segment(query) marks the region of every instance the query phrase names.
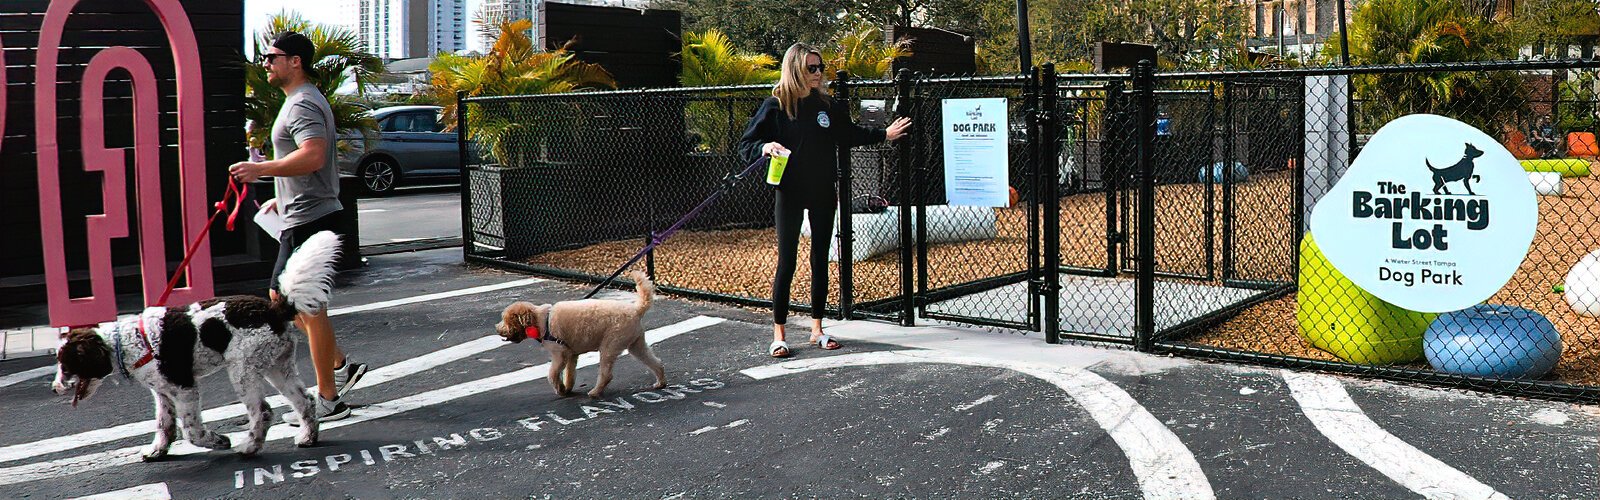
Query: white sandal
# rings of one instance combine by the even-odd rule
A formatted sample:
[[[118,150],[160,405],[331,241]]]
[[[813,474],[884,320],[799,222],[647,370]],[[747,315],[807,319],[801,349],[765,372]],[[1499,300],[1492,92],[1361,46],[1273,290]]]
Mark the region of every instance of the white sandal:
[[[792,351],[784,341],[776,340],[769,345],[769,355],[775,358],[784,358],[789,357],[792,353]],[[782,354],[780,355],[780,349],[782,350]]]
[[[836,350],[841,348],[843,344],[839,343],[828,334],[823,334],[810,342],[812,345],[824,350]],[[835,347],[831,348],[827,347],[831,342]]]

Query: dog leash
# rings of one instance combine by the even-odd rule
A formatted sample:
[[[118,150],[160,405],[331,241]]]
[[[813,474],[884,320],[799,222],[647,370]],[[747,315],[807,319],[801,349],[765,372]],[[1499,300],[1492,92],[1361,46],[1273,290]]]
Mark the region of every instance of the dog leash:
[[[225,211],[230,213],[226,223],[226,230],[233,231],[239,212],[248,193],[248,184],[237,184],[230,174],[227,188],[222,199],[214,204],[215,210],[200,233],[187,249],[185,256],[169,281],[164,292],[152,307],[164,307],[180,278],[186,274],[193,257],[207,237],[212,226]],[[145,352],[133,365],[133,369],[137,369],[156,359],[155,350],[146,333],[145,315],[142,310],[139,314],[138,335]],[[234,201],[230,212],[228,204],[230,198]]]
[[[721,180],[718,190],[714,192],[705,200],[666,230],[660,233],[652,233],[651,241],[642,249],[586,295],[584,299],[592,298],[599,291],[612,282],[625,270],[635,264],[648,253],[671,236],[734,187],[737,182],[746,179],[768,156],[762,155],[746,167],[741,173],[725,175]]]

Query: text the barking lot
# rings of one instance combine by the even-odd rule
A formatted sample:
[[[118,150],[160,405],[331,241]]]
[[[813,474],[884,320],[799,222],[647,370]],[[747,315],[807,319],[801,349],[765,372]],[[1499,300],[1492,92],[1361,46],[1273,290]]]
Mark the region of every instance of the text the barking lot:
[[[319,474],[341,472],[357,466],[371,466],[403,459],[420,458],[465,447],[474,442],[494,441],[505,437],[506,433],[497,428],[485,427],[441,437],[414,440],[408,443],[383,445],[375,448],[330,455],[317,459],[310,459],[234,472],[232,481],[236,490],[248,486],[281,483],[287,480],[310,478]],[[690,380],[688,387],[677,383],[656,391],[645,391],[607,400],[596,400],[563,414],[552,411],[518,420],[516,426],[525,431],[543,431],[622,412],[638,409],[644,404],[655,404],[684,399],[693,394],[725,387],[726,383],[708,378]]]

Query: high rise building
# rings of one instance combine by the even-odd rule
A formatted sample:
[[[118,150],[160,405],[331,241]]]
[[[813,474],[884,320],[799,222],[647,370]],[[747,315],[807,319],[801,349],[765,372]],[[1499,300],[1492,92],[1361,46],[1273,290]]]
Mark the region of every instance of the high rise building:
[[[534,32],[529,35],[537,41],[538,20],[537,15],[539,5],[549,0],[484,0],[481,10],[473,15],[479,20],[496,24],[510,20],[527,19],[534,21]],[[650,0],[560,0],[556,3],[624,7],[644,9],[649,7]],[[482,48],[486,49],[494,44],[494,36],[491,32],[478,31],[478,40]]]
[[[388,60],[432,56],[438,53],[459,51],[466,49],[466,16],[465,0],[341,0],[340,11],[348,26],[354,29],[369,52]]]

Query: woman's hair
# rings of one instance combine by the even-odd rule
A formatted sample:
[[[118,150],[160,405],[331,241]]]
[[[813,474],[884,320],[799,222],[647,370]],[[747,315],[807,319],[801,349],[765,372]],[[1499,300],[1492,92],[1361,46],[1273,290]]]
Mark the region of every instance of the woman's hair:
[[[792,119],[796,118],[799,108],[800,101],[809,95],[812,90],[806,81],[807,72],[806,65],[807,57],[812,54],[822,57],[820,51],[804,43],[797,43],[788,48],[782,60],[780,77],[773,90],[772,95],[778,99],[781,108]],[[819,92],[825,102],[828,97],[824,86]],[[824,72],[824,83],[827,76]]]

